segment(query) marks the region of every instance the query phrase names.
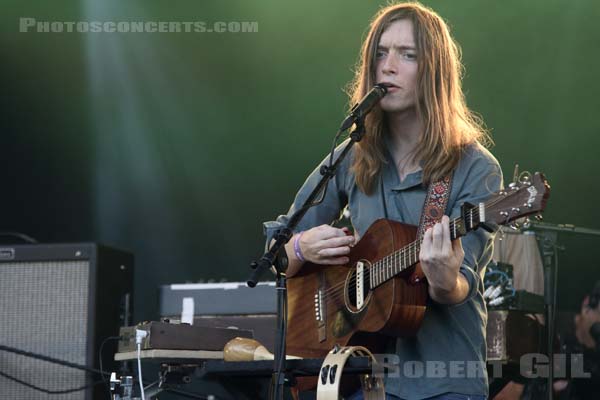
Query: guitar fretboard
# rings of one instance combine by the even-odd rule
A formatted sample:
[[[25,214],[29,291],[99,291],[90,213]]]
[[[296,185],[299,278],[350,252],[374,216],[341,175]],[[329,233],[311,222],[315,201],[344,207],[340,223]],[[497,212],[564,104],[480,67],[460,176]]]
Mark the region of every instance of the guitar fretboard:
[[[422,236],[416,240],[402,248],[372,264],[369,270],[370,274],[369,278],[370,288],[373,289],[391,279],[408,268],[416,264],[419,260],[420,249],[422,241]],[[466,224],[463,217],[456,218],[450,221],[449,225],[451,241],[465,235],[464,234],[468,231],[472,230],[479,222],[479,207],[472,207],[466,213]]]

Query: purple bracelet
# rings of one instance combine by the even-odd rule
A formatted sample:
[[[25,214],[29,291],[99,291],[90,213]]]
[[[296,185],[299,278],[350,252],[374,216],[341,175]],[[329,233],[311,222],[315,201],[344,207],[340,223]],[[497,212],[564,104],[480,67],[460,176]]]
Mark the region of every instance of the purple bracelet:
[[[301,231],[295,238],[294,241],[293,246],[294,244],[294,252],[297,258],[302,262],[306,261],[305,260],[302,254],[300,247],[299,242],[304,232],[305,231]]]

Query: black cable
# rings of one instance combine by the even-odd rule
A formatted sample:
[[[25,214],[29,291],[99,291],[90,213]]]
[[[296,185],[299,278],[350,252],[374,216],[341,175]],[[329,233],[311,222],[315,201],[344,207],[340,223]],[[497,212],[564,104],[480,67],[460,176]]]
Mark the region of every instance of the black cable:
[[[543,341],[543,326],[542,322],[538,319],[538,314],[531,314],[538,325],[537,327],[538,333],[538,341],[537,339],[538,344],[537,349],[537,353],[542,353],[544,344]]]
[[[328,173],[333,165],[334,161],[334,157],[336,146],[337,148],[337,143],[343,131],[338,130],[332,142],[332,144],[329,157],[329,161],[327,166],[323,165],[320,167],[322,172],[324,167],[325,167]],[[318,205],[322,203],[326,196],[329,183],[324,186],[320,194],[320,198],[305,206],[299,209],[296,213],[299,213],[306,209],[308,209]],[[323,174],[323,172],[320,173]]]
[[[5,373],[0,370],[0,376],[35,390],[48,394],[65,394],[72,393],[85,390],[98,384],[102,383],[104,381],[97,381],[87,385],[77,388],[62,390],[52,390],[46,389],[24,381]]]
[[[555,328],[556,313],[557,303],[558,269],[559,264],[558,261],[558,255],[559,251],[558,246],[554,245],[554,274],[553,281],[554,279],[553,285],[554,285],[553,289],[552,310],[552,314],[553,320],[550,326],[551,326],[552,332],[550,333],[552,342],[554,341],[554,334],[556,327]],[[553,363],[553,359],[549,362]]]
[[[554,367],[554,338],[556,314],[557,287],[558,269],[558,251],[559,249],[556,243],[552,242],[552,246],[554,262],[554,267],[551,279],[553,280],[551,289],[552,293],[551,303],[549,306],[548,317],[549,317],[546,323],[548,335],[547,342],[547,350],[549,358],[550,367],[548,376],[546,380],[546,394],[550,400],[554,398],[553,389]]]
[[[102,377],[106,376],[110,376],[110,374],[97,369],[74,363],[35,353],[26,351],[8,346],[0,345],[0,351],[4,351],[21,355],[32,358],[37,359],[64,366],[85,371],[89,373],[98,374]],[[186,397],[205,400],[208,398],[197,394],[177,389],[164,388],[163,390]],[[85,390],[87,388],[105,382],[104,379],[83,387],[74,389],[69,389],[66,391],[46,391],[46,393],[55,394],[62,394]],[[32,389],[43,391],[47,390],[18,379],[0,371],[0,376],[4,376],[8,379],[32,388]],[[108,338],[104,340],[108,341]]]
[[[336,133],[332,142],[332,144],[330,152],[329,162],[329,166],[330,168],[333,164],[333,161],[335,149],[340,136],[341,136],[342,131],[340,130],[339,129]]]
[[[35,244],[39,242],[35,239],[25,234],[19,232],[5,231],[0,231],[0,237],[4,236],[17,238],[21,240],[26,243]]]
[[[278,331],[282,332],[279,343],[279,349],[284,349],[285,345],[285,339],[287,336],[287,315],[288,317],[287,295],[282,297],[281,310],[281,318],[278,322]],[[275,379],[281,378],[276,373],[270,386],[269,395],[269,399],[279,400],[283,399],[283,391],[280,393],[277,389],[283,389],[279,386],[279,382]],[[284,377],[286,372],[284,368],[286,361],[286,356],[287,350],[281,352],[278,359],[274,361],[275,372],[279,372],[283,373]],[[278,289],[287,291],[287,285],[283,288]],[[278,277],[278,279],[286,279],[284,278]],[[278,393],[279,398],[275,398]]]
[[[92,368],[87,366],[66,361],[47,356],[41,354],[30,352],[4,345],[0,345],[0,351],[4,351],[21,355],[32,358],[37,359],[64,366],[85,371],[89,373],[98,374],[100,375],[104,373],[97,369]]]
[[[100,372],[102,381],[105,383],[108,392],[109,398],[110,400],[112,397],[110,391],[110,383],[108,379],[106,379],[106,376],[103,370],[103,365],[102,354],[103,348],[106,343],[111,340],[120,340],[122,336],[109,336],[102,341],[100,346],[99,349],[98,356]]]

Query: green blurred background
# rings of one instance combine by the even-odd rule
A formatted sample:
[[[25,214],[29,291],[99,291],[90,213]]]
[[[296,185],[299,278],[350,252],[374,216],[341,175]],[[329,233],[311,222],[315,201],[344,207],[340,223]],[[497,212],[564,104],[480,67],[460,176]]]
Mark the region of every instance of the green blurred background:
[[[1,159],[0,231],[21,231],[45,242],[97,241],[133,251],[136,257],[136,320],[157,319],[157,287],[161,284],[209,280],[247,280],[249,262],[260,255],[263,245],[262,222],[286,211],[299,185],[324,155],[348,104],[342,88],[350,81],[360,44],[371,17],[384,2],[357,0],[283,2],[274,0],[68,1],[55,2],[2,0],[0,20]],[[424,1],[447,20],[463,50],[466,69],[464,85],[469,105],[484,117],[496,143],[493,150],[509,180],[515,163],[528,170],[545,172],[553,188],[545,221],[600,228],[595,198],[600,194],[597,177],[600,124],[598,105],[600,58],[600,3],[596,0],[568,0],[442,1]],[[258,21],[257,33],[19,33],[20,16],[52,21]],[[559,307],[573,310],[600,275],[596,253],[600,238],[566,234],[559,237],[566,249],[560,256]]]

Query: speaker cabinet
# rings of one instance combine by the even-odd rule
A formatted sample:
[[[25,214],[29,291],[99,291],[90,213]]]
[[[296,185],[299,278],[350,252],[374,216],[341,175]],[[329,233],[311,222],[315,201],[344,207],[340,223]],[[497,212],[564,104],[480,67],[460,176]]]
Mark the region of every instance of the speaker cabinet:
[[[100,344],[106,337],[117,336],[121,325],[125,325],[132,312],[133,280],[133,254],[91,243],[78,244],[59,244],[0,246],[0,344],[91,367],[98,368],[98,352]],[[0,371],[20,380],[48,390],[57,391],[83,387],[101,379],[98,375],[0,350]],[[79,392],[64,394],[45,394],[0,375],[0,389],[2,399],[83,399],[87,400],[108,398],[105,385],[100,384]],[[115,340],[104,347],[103,367],[109,371],[115,367],[112,357],[117,344]]]

